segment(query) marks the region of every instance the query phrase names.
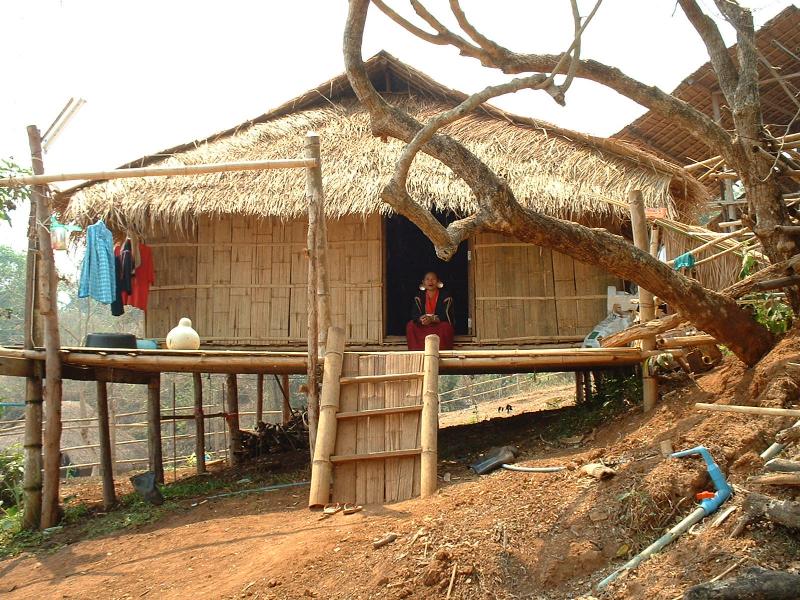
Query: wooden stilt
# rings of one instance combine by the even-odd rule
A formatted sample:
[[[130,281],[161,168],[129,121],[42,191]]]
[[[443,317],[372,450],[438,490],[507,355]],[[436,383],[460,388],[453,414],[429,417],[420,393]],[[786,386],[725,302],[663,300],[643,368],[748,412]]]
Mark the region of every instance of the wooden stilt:
[[[280,383],[282,399],[282,422],[284,425],[288,424],[292,417],[292,413],[290,401],[290,387],[288,374],[284,374],[281,379],[281,385]]]
[[[161,432],[160,381],[160,375],[155,375],[150,381],[147,386],[148,398],[147,410],[148,430],[148,460],[149,470],[155,473],[157,482],[164,484],[164,476],[162,446]]]
[[[199,474],[206,472],[205,457],[205,429],[203,405],[203,398],[202,377],[200,373],[193,373],[194,408],[195,432],[195,444],[196,472]]]
[[[117,462],[117,433],[116,410],[116,402],[113,393],[113,385],[112,383],[111,391],[108,395],[109,427],[110,440],[111,458],[112,474],[116,474],[117,470],[116,464]]]
[[[581,371],[575,371],[576,397],[576,404],[580,404],[584,402],[585,398],[584,391],[584,383],[583,381],[584,377],[584,373]]]
[[[337,421],[336,414],[339,408],[340,384],[344,347],[344,330],[332,327],[329,331],[327,347],[325,357],[318,437],[314,452],[309,499],[309,508],[318,508],[327,504],[330,498],[333,466],[331,460],[335,445],[337,429]]]
[[[60,345],[57,305],[57,274],[48,225],[50,221],[50,208],[45,189],[40,186],[33,186],[31,200],[36,206],[38,242],[41,268],[41,275],[38,279],[40,296],[40,313],[44,326],[44,341],[46,357],[45,371],[46,427],[44,442],[43,463],[44,471],[42,497],[41,522],[42,529],[56,525],[60,517],[59,498],[61,452],[60,447],[62,429],[61,416],[62,387]],[[31,125],[27,129],[32,159],[32,168],[35,175],[42,175],[44,171],[42,159],[41,139],[38,127]]]
[[[650,252],[650,247],[643,198],[640,190],[632,190],[629,195],[629,204],[634,243],[637,248],[646,252]],[[643,391],[644,411],[648,412],[654,409],[657,401],[658,393],[657,381],[651,376],[646,362],[643,366]],[[639,287],[639,300],[640,322],[644,323],[652,320],[655,316],[654,298],[652,293]],[[655,336],[642,337],[642,351],[654,350],[656,346]]]
[[[239,412],[239,402],[237,377],[234,373],[226,376],[226,420],[228,431],[229,463],[232,467],[240,464],[241,460],[240,452],[241,448],[241,442]]]
[[[439,337],[435,335],[428,335],[425,340],[425,346],[423,368],[423,405],[420,428],[421,450],[421,462],[420,493],[423,498],[433,495],[437,488],[438,444],[438,407],[439,343]]]
[[[308,264],[307,315],[307,386],[309,438],[310,452],[312,459],[315,453],[315,447],[319,415],[319,393],[317,377],[317,373],[319,350],[319,327],[317,297],[317,246],[316,246],[319,210],[315,199],[320,195],[315,176],[311,169],[306,169],[306,194],[309,202],[308,209],[308,223],[307,242]],[[305,151],[307,155],[314,151],[313,138],[307,138]],[[317,152],[320,147],[316,146]]]
[[[264,389],[264,374],[257,374],[257,394],[255,414],[255,422],[256,428],[260,422],[263,422]]]
[[[309,193],[310,209],[314,209],[316,216],[316,227],[314,240],[316,268],[316,299],[318,317],[319,355],[324,355],[328,330],[331,325],[330,290],[329,274],[327,262],[327,231],[324,207],[324,193],[322,185],[322,176],[320,152],[320,142],[318,134],[314,132],[308,132],[305,139],[305,158],[313,160],[315,165],[306,169],[307,179],[307,192]]]
[[[96,381],[98,430],[103,496],[103,505],[105,510],[109,510],[116,502],[113,473],[113,464],[111,450],[107,383],[103,381]]]
[[[583,374],[584,398],[585,402],[591,402],[592,398],[592,372],[588,371],[584,371]]]

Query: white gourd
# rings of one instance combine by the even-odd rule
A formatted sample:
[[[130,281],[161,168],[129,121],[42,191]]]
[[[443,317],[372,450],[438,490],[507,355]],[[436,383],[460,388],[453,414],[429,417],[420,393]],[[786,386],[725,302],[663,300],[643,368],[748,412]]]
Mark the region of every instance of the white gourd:
[[[168,349],[179,350],[197,350],[200,346],[200,338],[198,334],[192,327],[192,323],[190,319],[184,317],[179,320],[179,324],[169,332],[166,338],[166,344]]]

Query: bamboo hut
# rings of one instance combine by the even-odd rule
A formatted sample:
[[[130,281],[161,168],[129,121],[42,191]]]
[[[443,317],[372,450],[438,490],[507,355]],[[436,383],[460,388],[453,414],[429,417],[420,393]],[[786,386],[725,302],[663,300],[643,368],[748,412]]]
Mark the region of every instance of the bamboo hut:
[[[333,324],[344,328],[349,347],[388,349],[401,346],[411,298],[424,270],[437,269],[457,302],[456,343],[462,346],[508,346],[575,343],[605,316],[607,287],[625,285],[613,276],[548,249],[485,233],[468,240],[448,264],[436,259],[432,246],[415,227],[379,201],[379,192],[402,149],[401,142],[372,137],[367,113],[357,102],[345,75],[340,75],[275,109],[226,131],[131,162],[123,167],[183,165],[300,156],[303,136],[312,129],[321,135]],[[100,217],[115,231],[134,231],[153,248],[156,276],[146,316],[146,336],[161,339],[182,316],[191,317],[205,345],[291,347],[306,343],[307,256],[305,251],[307,205],[301,171],[211,173],[193,178],[155,177],[88,183],[59,194],[58,205],[63,217],[85,225]],[[484,105],[480,110],[445,129],[510,181],[520,201],[530,209],[630,236],[627,193],[641,189],[646,205],[673,219],[691,219],[691,208],[707,201],[707,191],[681,169],[625,143],[580,134]],[[465,97],[382,51],[366,63],[373,83],[391,102],[422,120],[454,105]],[[446,222],[477,208],[467,185],[430,157],[419,155],[409,180],[409,190]]]

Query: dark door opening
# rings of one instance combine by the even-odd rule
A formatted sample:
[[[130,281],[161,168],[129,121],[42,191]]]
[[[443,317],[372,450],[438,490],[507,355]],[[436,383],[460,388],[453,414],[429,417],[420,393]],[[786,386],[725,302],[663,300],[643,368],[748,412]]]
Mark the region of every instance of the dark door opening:
[[[386,334],[405,336],[405,327],[410,317],[413,298],[426,271],[436,271],[454,300],[455,335],[465,335],[469,333],[468,321],[469,315],[468,249],[466,243],[462,243],[453,258],[446,263],[437,257],[432,243],[413,223],[403,216],[396,215],[386,219],[386,245],[387,253],[386,286]],[[433,212],[437,219],[445,225],[457,218],[451,213]]]

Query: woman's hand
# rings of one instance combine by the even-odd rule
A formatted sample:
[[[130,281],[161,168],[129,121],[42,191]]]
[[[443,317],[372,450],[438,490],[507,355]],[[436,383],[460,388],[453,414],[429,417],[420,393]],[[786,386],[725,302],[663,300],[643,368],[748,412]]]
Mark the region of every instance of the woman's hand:
[[[431,317],[427,315],[422,315],[420,318],[420,322],[422,325],[426,325],[430,324],[431,321]]]

